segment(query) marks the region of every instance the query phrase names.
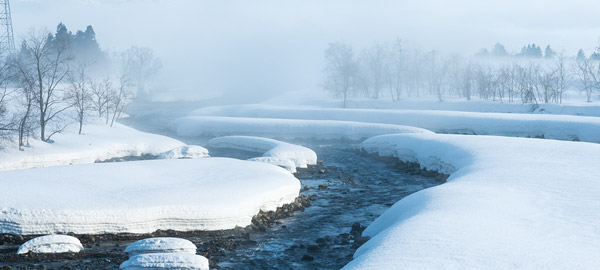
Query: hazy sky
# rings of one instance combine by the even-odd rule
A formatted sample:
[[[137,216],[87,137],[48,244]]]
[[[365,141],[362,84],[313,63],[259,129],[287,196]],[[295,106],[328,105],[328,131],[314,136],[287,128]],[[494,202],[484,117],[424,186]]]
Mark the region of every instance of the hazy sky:
[[[371,45],[375,41],[392,41],[396,36],[412,41],[425,48],[470,55],[480,48],[491,47],[497,42],[503,43],[509,51],[517,52],[526,43],[549,44],[557,50],[564,50],[574,54],[579,47],[589,51],[598,45],[600,35],[599,0],[550,1],[525,1],[521,0],[489,1],[465,0],[451,1],[435,0],[413,1],[352,1],[332,0],[326,1],[306,0],[288,1],[280,0],[264,1],[136,0],[11,0],[15,38],[22,37],[30,28],[44,26],[53,31],[59,22],[65,23],[70,30],[83,29],[88,25],[93,25],[103,49],[123,49],[131,45],[151,46],[161,58],[165,66],[163,75],[180,83],[164,83],[170,87],[203,94],[218,91],[233,93],[269,93],[318,87],[323,63],[323,51],[329,42],[340,41],[351,43],[358,48]]]

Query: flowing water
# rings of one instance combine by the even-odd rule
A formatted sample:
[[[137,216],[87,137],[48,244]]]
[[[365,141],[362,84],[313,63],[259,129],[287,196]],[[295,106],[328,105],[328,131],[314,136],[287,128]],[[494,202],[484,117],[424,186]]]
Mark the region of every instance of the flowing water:
[[[342,142],[320,144],[312,142],[304,145],[316,151],[321,162],[306,169],[300,169],[296,176],[302,183],[302,194],[310,197],[312,205],[303,211],[294,212],[290,217],[278,220],[273,225],[253,229],[225,231],[221,233],[192,233],[162,232],[152,235],[130,235],[80,236],[86,250],[79,255],[27,257],[12,255],[24,239],[11,236],[0,237],[0,268],[11,266],[15,269],[115,269],[127,257],[121,252],[127,245],[136,239],[153,236],[175,236],[189,239],[199,247],[199,253],[210,257],[214,268],[227,269],[339,269],[351,260],[355,249],[368,240],[360,235],[364,229],[395,202],[412,193],[442,183],[443,177],[425,177],[418,171],[389,160],[382,160],[356,151],[353,145]],[[169,109],[165,108],[154,114],[147,114],[140,118],[131,117],[125,123],[140,130],[174,136],[165,127],[168,120],[176,117],[178,113],[164,115]],[[256,153],[211,149],[211,156],[225,156],[244,159],[260,155]],[[189,144],[204,144],[207,138],[177,138]]]

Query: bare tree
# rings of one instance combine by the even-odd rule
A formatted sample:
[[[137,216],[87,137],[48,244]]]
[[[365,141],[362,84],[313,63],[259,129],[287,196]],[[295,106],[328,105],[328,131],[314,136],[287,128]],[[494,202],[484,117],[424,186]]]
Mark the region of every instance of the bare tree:
[[[106,115],[107,120],[106,121],[108,124],[108,109],[110,100],[111,92],[113,89],[112,83],[110,77],[106,77],[100,80],[90,80],[88,83],[91,89],[90,93],[92,109],[98,113],[98,117],[103,117],[101,116]]]
[[[87,73],[90,66],[90,64],[85,62],[78,62],[75,66],[75,68],[69,77],[70,88],[69,87],[65,97],[67,101],[74,109],[76,113],[76,119],[79,125],[78,134],[82,135],[82,130],[85,118],[91,108],[91,94],[89,89]]]
[[[562,103],[563,95],[565,90],[569,87],[570,81],[570,74],[566,67],[566,58],[564,52],[560,52],[556,57],[555,68],[557,72],[557,79],[556,84],[557,82],[556,88],[557,94],[555,98],[555,102]]]
[[[123,111],[125,107],[134,96],[134,94],[131,90],[131,84],[126,72],[122,72],[119,78],[119,84],[116,91],[111,91],[112,94],[109,100],[110,106],[113,110],[110,126],[112,127],[115,121],[120,118]]]
[[[324,84],[324,88],[330,91],[336,95],[341,96],[343,101],[343,107],[345,108],[349,91],[354,83],[357,67],[352,48],[348,45],[341,43],[330,43],[328,48],[325,53],[325,70],[326,76]]]
[[[364,74],[363,74],[366,79],[366,88],[367,96],[372,97],[370,98],[378,99],[381,93],[381,91],[384,85],[384,78],[385,60],[387,56],[386,48],[382,45],[378,44],[375,44],[368,50],[363,51],[360,62],[363,69]]]
[[[129,77],[133,79],[137,88],[137,94],[141,97],[145,97],[149,95],[148,89],[145,87],[148,80],[157,74],[162,67],[161,61],[154,54],[153,49],[146,47],[141,47],[133,46],[121,54],[121,58]]]
[[[404,84],[405,68],[405,61],[404,48],[403,43],[401,39],[397,39],[395,43],[392,45],[392,49],[388,53],[387,58],[389,58],[385,61],[384,72],[384,77],[390,92],[391,97],[392,101],[399,100],[401,95]]]
[[[46,142],[55,134],[61,131],[66,126],[61,123],[56,123],[55,127],[48,136],[47,129],[49,123],[54,120],[59,118],[58,115],[69,107],[62,102],[61,93],[59,87],[67,77],[70,71],[69,66],[70,57],[67,52],[68,45],[60,42],[54,42],[51,34],[46,30],[40,30],[38,31],[31,31],[28,37],[23,41],[22,52],[18,61],[17,72],[20,77],[20,81],[24,84],[24,88],[31,89],[36,106],[39,111],[39,117],[40,139]]]
[[[591,102],[592,97],[594,88],[594,84],[592,76],[593,72],[593,68],[591,60],[587,58],[583,57],[584,58],[577,58],[575,62],[576,64],[577,76],[582,85],[586,95],[587,102]]]
[[[0,59],[0,77],[0,147],[3,142],[9,135],[12,130],[13,132],[13,122],[9,115],[7,104],[7,99],[11,91],[8,88],[8,84],[10,80],[9,68],[8,61],[4,61],[4,59]]]

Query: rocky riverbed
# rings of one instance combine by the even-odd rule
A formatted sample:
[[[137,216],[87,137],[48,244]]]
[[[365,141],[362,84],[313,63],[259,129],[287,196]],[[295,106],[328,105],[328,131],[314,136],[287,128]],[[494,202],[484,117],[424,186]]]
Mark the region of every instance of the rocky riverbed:
[[[15,255],[18,246],[28,240],[31,236],[0,235],[0,269],[115,269],[128,258],[123,252],[126,246],[136,240],[159,236],[168,236],[186,238],[198,246],[198,253],[210,259],[211,268],[230,269],[339,269],[350,260],[355,250],[368,239],[360,236],[364,228],[394,203],[413,192],[442,183],[446,176],[422,170],[417,165],[399,163],[390,159],[382,159],[357,152],[345,145],[312,145],[322,161],[318,165],[299,170],[296,176],[303,182],[302,195],[293,203],[280,208],[276,212],[260,213],[255,217],[251,226],[231,230],[208,232],[199,231],[195,232],[160,231],[150,234],[76,235],[84,246],[84,251],[78,254],[63,254],[47,255],[37,254]],[[213,156],[232,156],[246,159],[252,153],[210,151]]]

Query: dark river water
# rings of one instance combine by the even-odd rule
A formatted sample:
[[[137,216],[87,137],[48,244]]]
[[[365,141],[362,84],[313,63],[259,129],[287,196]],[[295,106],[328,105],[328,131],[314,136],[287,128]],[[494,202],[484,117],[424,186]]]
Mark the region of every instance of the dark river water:
[[[359,235],[365,228],[395,202],[412,193],[442,183],[434,177],[425,177],[417,173],[409,173],[409,169],[390,160],[384,161],[355,151],[351,142],[331,142],[325,143],[311,142],[303,144],[316,151],[322,163],[300,171],[295,175],[302,183],[303,195],[310,196],[312,205],[304,210],[295,212],[289,217],[278,220],[271,227],[240,233],[175,235],[193,241],[199,248],[199,252],[210,256],[214,268],[227,269],[339,269],[350,261],[356,248],[367,240]],[[70,256],[22,258],[12,254],[22,240],[6,240],[14,245],[3,244],[0,237],[0,270],[9,265],[17,269],[115,269],[126,257],[121,251],[134,240],[145,236],[94,237],[91,241],[83,235],[87,254],[74,257]],[[127,125],[145,131],[173,136],[166,127],[169,120],[181,115],[183,111],[173,111],[166,106],[149,113],[136,115],[135,111],[129,113],[133,116],[123,121]],[[225,156],[244,159],[258,156],[256,153],[210,149],[212,156]],[[187,143],[202,145],[206,138],[177,138]],[[223,245],[224,241],[232,245]]]

